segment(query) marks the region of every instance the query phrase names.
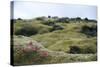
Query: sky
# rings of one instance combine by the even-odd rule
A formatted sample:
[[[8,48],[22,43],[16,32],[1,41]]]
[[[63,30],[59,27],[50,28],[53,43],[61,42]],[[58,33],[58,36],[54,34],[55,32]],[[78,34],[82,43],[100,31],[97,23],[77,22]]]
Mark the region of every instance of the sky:
[[[13,11],[13,15],[15,16],[12,16],[16,19],[19,18],[26,19],[30,19],[41,16],[46,16],[50,15],[51,16],[66,17],[72,18],[77,17],[85,18],[86,17],[89,19],[97,19],[97,7],[95,6],[82,5],[68,4],[64,4],[50,3],[37,2],[25,1],[27,2],[23,1],[14,1],[14,5],[12,6],[14,6]]]

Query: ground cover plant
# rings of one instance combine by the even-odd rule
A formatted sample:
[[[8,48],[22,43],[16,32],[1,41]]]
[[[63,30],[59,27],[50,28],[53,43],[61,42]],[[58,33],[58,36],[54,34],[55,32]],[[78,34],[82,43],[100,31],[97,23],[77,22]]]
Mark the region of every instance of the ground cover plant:
[[[73,62],[96,61],[97,59],[97,21],[95,20],[87,19],[89,18],[82,19],[79,17],[73,18],[63,17],[61,18],[57,17],[53,17],[49,16],[47,17],[37,17],[33,19],[20,19],[22,18],[14,19],[13,20],[11,23],[13,23],[13,43],[11,48],[13,48],[14,54],[13,53],[14,59],[14,65],[19,65],[36,64],[49,64],[60,63]]]

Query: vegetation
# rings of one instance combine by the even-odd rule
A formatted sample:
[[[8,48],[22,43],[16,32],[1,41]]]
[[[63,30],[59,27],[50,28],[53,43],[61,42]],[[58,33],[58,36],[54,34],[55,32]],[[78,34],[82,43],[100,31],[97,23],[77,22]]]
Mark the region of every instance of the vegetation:
[[[80,62],[87,61],[96,61],[97,59],[97,21],[95,20],[90,20],[87,18],[83,19],[79,17],[74,18],[62,17],[62,18],[47,16],[49,17],[46,17],[42,16],[44,17],[39,17],[32,19],[27,20],[23,19],[14,19],[12,23],[14,24],[13,26],[14,30],[13,33],[14,47],[12,47],[14,51],[14,65],[18,65],[33,64],[37,64],[60,63],[73,62],[77,62],[82,61]]]
[[[28,22],[30,23],[26,22],[16,22],[18,23],[14,23],[14,34],[16,35],[20,35],[29,36],[37,34],[48,33],[50,30],[51,32],[52,27],[51,26],[47,26],[39,23],[40,22]]]

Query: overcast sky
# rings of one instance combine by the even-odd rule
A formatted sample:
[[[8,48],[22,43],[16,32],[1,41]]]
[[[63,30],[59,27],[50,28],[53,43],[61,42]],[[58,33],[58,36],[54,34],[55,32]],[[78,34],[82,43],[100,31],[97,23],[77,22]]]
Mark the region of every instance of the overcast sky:
[[[78,17],[85,18],[86,17],[90,19],[97,19],[97,13],[96,15],[97,11],[97,7],[95,6],[80,5],[65,4],[60,4],[48,3],[34,2],[30,2],[26,1],[28,2],[22,1],[15,1],[14,4],[14,15],[13,13],[14,17],[15,18],[19,18],[19,17],[23,19],[29,19],[34,18],[40,16],[49,16],[47,15],[53,16],[64,17],[68,17],[72,18],[73,17]]]

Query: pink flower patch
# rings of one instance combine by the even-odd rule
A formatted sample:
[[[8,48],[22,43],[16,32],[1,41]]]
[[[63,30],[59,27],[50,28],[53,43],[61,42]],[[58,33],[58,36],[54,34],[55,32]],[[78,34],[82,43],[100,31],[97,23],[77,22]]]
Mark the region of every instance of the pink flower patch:
[[[48,52],[46,51],[42,51],[41,53],[40,51],[40,56],[43,57],[47,57],[48,56]]]
[[[31,47],[32,51],[36,51],[38,50],[34,47]]]
[[[36,51],[40,49],[38,47],[33,45],[32,42],[30,42],[27,47],[26,47],[22,50],[25,52]]]

